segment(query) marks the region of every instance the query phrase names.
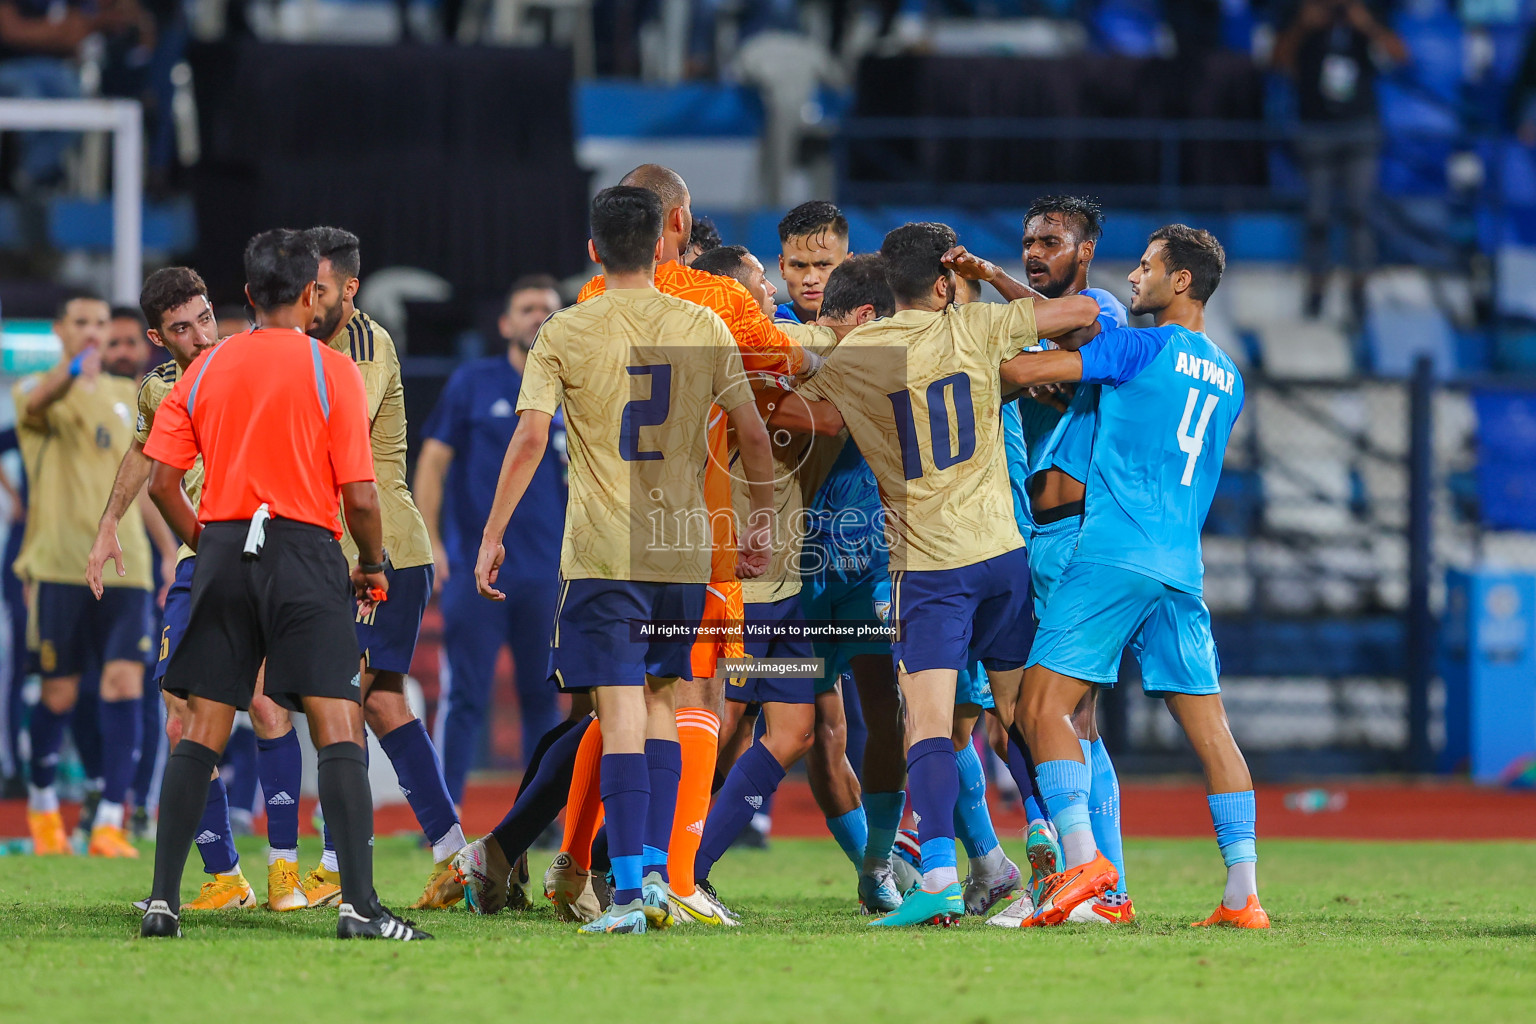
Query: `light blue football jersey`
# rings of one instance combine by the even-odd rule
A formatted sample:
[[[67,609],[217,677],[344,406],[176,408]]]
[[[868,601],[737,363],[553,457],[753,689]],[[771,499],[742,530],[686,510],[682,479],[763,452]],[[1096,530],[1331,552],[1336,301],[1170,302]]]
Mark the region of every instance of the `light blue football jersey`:
[[[808,529],[804,544],[820,550],[812,552],[811,563],[822,567],[828,579],[852,582],[888,572],[889,558],[884,531],[884,512],[876,480],[865,458],[852,438],[848,437],[809,505]]]
[[[1033,524],[1027,490],[1030,467],[1027,444],[1021,417],[1020,402],[1014,401],[1004,405],[1002,411],[1003,435],[1015,518],[1021,533],[1027,538],[1033,529]]]
[[[1092,451],[1099,390],[1097,385],[1079,384],[1066,412],[1062,413],[1036,402],[1027,403],[1042,409],[1051,422],[1051,429],[1037,440],[1030,439],[1030,474],[1053,468],[1058,469],[1078,482],[1086,482]],[[1089,288],[1080,293],[1095,299],[1100,307],[1099,323],[1103,334],[1128,325],[1127,308],[1114,295],[1103,289]]]
[[[1105,333],[1081,349],[1084,383],[1102,385],[1086,492],[1086,512],[1074,559],[1138,571],[1182,592],[1201,594],[1203,574],[1200,534],[1220,477],[1226,446],[1244,400],[1244,384],[1232,360],[1205,335],[1174,324],[1156,328],[1123,328]]]

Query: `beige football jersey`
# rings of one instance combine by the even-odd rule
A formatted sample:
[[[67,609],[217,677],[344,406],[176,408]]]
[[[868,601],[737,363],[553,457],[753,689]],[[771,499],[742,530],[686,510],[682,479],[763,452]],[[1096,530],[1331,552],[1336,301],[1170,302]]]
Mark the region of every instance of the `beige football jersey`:
[[[846,335],[817,374],[800,388],[806,396],[833,402],[876,477],[887,513],[887,536],[892,570],[932,570],[966,567],[1024,545],[1014,519],[1001,424],[1000,364],[1037,341],[1032,299],[1006,303],[972,303],[939,311],[905,310],[863,326]]]
[[[329,342],[331,348],[351,355],[364,380],[371,426],[370,436],[383,528],[383,539],[392,566],[403,569],[432,563],[433,557],[424,520],[416,507],[407,482],[407,423],[400,363],[395,345],[386,330],[358,309]],[[356,560],[358,548],[347,533],[343,522],[343,550],[350,563]]]
[[[173,360],[169,360],[152,369],[140,384],[137,397],[137,423],[133,439],[141,445],[147,442],[153,425],[155,415],[161,403],[181,377],[181,367]],[[200,454],[183,478],[183,487],[194,509],[198,507],[203,479],[203,464]],[[195,555],[184,543],[178,550],[178,562]]]
[[[43,425],[32,425],[18,415],[18,438],[29,487],[29,511],[21,550],[12,569],[23,579],[84,586],[84,567],[121,461],[134,436],[137,382],[103,372],[92,379],[77,379],[62,398],[48,407]],[[119,534],[127,577],[119,577],[114,570],[103,574],[105,586],[147,589],[152,586],[151,547],[137,503],[131,504],[120,525]],[[19,412],[43,375],[22,378],[13,388],[13,399]]]
[[[802,587],[799,572],[800,557],[807,526],[798,471],[803,459],[816,439],[798,436],[788,438],[789,444],[773,444],[774,464],[774,538],[771,563],[762,577],[742,582],[744,604],[771,603],[797,595]],[[748,521],[751,509],[750,491],[745,476],[741,473],[738,452],[734,448],[731,470],[732,497],[737,521],[744,528]]]
[[[517,408],[551,414],[563,404],[569,461],[569,496],[561,560],[562,577],[685,583],[709,582],[712,541],[704,490],[710,409],[716,403],[727,412],[753,400],[738,348],[723,321],[710,309],[645,288],[608,291],[555,314],[543,325],[529,356]]]

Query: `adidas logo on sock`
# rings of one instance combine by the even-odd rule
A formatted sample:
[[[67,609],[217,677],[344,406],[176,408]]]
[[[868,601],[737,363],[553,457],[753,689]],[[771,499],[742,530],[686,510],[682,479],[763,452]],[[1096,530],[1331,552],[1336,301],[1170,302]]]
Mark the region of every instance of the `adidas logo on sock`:
[[[204,830],[195,838],[194,842],[199,845],[206,845],[221,842],[221,836],[210,830]]]
[[[761,809],[763,805],[763,797],[759,795],[750,795],[745,798],[747,803],[756,811]]]
[[[398,787],[402,795],[408,798],[411,794],[411,790],[402,785]]]
[[[296,801],[285,791],[281,791],[271,796],[266,802],[268,806],[292,806]]]

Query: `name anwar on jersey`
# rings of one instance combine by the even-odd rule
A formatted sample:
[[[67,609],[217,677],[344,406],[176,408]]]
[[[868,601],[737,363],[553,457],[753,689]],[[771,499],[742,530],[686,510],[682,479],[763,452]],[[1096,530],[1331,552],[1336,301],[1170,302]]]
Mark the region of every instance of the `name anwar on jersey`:
[[[1229,395],[1233,394],[1235,382],[1235,373],[1224,368],[1212,360],[1197,357],[1181,351],[1177,353],[1176,371],[1190,376],[1205,383],[1211,383]]]

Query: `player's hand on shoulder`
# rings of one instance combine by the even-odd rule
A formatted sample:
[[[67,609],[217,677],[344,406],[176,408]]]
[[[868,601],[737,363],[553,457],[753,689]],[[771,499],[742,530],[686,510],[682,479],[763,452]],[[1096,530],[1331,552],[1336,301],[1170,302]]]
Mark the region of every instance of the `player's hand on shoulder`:
[[[962,278],[974,281],[990,281],[997,276],[999,269],[995,264],[969,253],[964,246],[955,246],[941,257],[941,263]]]
[[[505,556],[504,545],[499,542],[495,543],[483,542],[479,551],[475,571],[476,585],[480,595],[494,601],[502,601],[506,599],[505,594],[493,588]]]

